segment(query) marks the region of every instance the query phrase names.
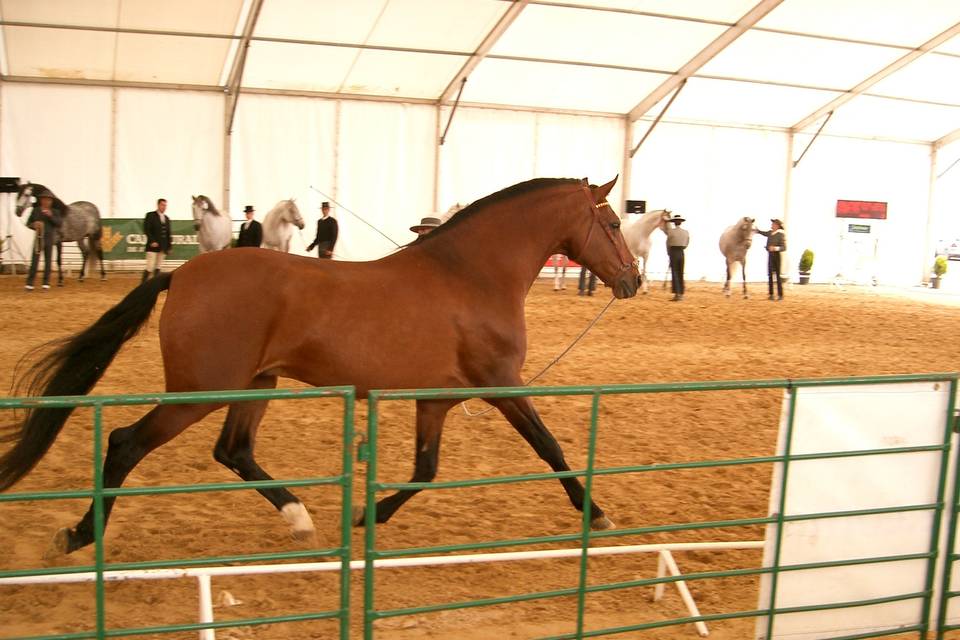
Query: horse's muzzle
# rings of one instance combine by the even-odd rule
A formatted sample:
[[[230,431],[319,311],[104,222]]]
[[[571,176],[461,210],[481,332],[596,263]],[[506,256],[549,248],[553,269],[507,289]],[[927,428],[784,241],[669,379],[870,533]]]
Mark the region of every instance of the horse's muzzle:
[[[615,281],[613,285],[613,292],[615,297],[619,299],[629,298],[635,296],[640,286],[640,276],[636,269],[629,269],[620,274]]]

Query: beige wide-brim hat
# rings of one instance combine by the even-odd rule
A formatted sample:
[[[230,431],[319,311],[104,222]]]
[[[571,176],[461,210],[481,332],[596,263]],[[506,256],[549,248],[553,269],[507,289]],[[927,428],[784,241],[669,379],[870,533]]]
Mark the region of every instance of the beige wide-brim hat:
[[[439,218],[433,217],[425,217],[421,219],[420,224],[410,227],[411,232],[418,232],[422,230],[431,229],[440,226],[442,222]]]

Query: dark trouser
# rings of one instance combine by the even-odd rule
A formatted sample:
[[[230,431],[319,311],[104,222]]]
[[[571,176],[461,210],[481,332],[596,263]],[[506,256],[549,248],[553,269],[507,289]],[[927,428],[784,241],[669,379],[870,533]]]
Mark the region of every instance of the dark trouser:
[[[783,291],[781,273],[781,256],[780,252],[768,252],[768,293],[771,298],[774,294],[774,286],[773,284],[775,276],[776,281],[777,297],[783,298]]]
[[[44,263],[43,276],[43,284],[48,285],[50,280],[53,244],[51,231],[46,231],[42,247]],[[34,251],[32,257],[28,273],[26,284],[32,286],[34,283],[38,268],[38,264],[40,256],[40,252]],[[45,241],[48,237],[51,241]]]
[[[580,294],[587,292],[592,295],[596,288],[597,276],[591,272],[585,267],[581,267],[578,283],[578,290]],[[589,275],[589,282],[587,278]]]
[[[675,295],[681,296],[685,293],[684,270],[684,247],[668,247],[669,263],[671,271],[672,285],[672,289]]]
[[[333,243],[326,241],[322,241],[318,243],[317,242],[318,258],[323,259],[331,259],[332,255],[325,255],[327,251],[331,251],[332,254]]]

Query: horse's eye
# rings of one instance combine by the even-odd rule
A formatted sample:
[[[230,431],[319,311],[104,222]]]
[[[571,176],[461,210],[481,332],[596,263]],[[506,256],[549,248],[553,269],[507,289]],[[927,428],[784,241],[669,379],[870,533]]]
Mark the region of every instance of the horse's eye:
[[[621,223],[619,222],[614,222],[610,224],[613,229],[618,229],[621,227]]]

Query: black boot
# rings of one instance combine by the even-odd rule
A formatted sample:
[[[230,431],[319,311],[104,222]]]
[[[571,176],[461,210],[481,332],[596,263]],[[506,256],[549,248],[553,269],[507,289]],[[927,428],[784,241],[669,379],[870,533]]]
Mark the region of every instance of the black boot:
[[[153,277],[158,277],[160,274],[160,269],[155,269],[153,272]]]
[[[149,273],[147,270],[144,270],[142,274],[141,284],[145,282],[148,279]]]

